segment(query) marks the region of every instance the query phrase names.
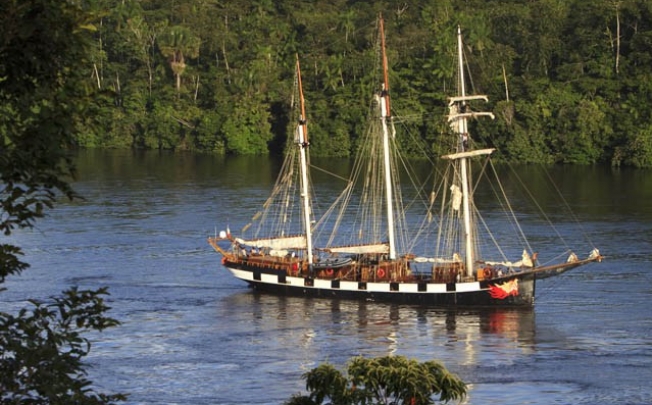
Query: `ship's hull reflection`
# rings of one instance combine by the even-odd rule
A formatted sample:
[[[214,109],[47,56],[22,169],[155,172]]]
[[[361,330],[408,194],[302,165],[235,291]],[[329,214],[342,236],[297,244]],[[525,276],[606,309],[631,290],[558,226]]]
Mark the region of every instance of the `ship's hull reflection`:
[[[304,369],[325,361],[343,363],[353,355],[375,356],[398,354],[422,360],[441,360],[447,365],[467,366],[509,362],[509,354],[515,346],[520,347],[519,353],[533,350],[535,337],[535,314],[533,308],[510,309],[496,308],[464,310],[438,309],[371,302],[339,300],[310,299],[262,294],[249,291],[230,295],[225,298],[230,315],[241,318],[241,322],[252,323],[254,331],[264,333],[273,329],[279,346],[293,347],[303,352],[301,363]]]

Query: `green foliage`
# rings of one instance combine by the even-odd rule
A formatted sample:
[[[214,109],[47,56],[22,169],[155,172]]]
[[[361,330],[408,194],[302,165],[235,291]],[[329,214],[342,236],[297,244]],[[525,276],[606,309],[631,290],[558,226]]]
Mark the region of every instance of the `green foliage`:
[[[626,164],[636,167],[643,168],[652,167],[652,125],[648,124],[632,135],[625,147],[624,155],[628,157],[624,159]]]
[[[262,109],[262,106],[251,99],[242,99],[239,103],[235,105],[231,114],[226,120],[223,127],[226,148],[226,152],[230,154],[265,154],[267,150],[267,143],[271,141],[272,137],[268,112]]]
[[[294,395],[285,405],[321,404],[328,399],[331,403],[340,405],[367,404],[389,404],[422,405],[435,403],[433,396],[438,395],[438,401],[445,402],[464,399],[467,391],[466,385],[456,376],[452,374],[439,362],[433,361],[420,362],[400,356],[387,356],[378,358],[368,359],[361,357],[352,358],[349,363],[346,376],[327,362],[304,374],[306,388],[310,392],[309,396]]]
[[[58,192],[72,199],[76,195],[65,179],[74,174],[74,168],[68,156],[67,148],[73,142],[72,131],[83,112],[83,105],[87,97],[86,89],[81,86],[79,64],[84,62],[89,35],[85,16],[76,7],[66,4],[52,4],[45,0],[18,1],[10,0],[0,3],[0,121],[0,232],[8,236],[15,228],[31,227],[36,219],[43,217],[45,210],[53,206]],[[23,265],[0,267],[0,277],[19,272]],[[5,247],[2,255],[11,254],[11,249]],[[5,257],[3,263],[12,262],[12,257]]]
[[[61,194],[70,199],[79,197],[68,183],[75,171],[67,149],[78,140],[72,134],[79,129],[84,129],[84,142],[93,144],[92,135],[97,133],[95,123],[88,118],[86,107],[91,104],[83,65],[87,67],[91,35],[96,28],[89,24],[90,16],[77,6],[77,2],[48,0],[7,0],[0,3],[0,122],[0,231],[7,237],[16,229],[29,228],[51,208]],[[0,311],[0,404],[112,404],[125,399],[122,394],[108,395],[95,392],[86,376],[86,365],[82,362],[90,349],[90,341],[81,334],[91,331],[99,331],[117,325],[117,321],[104,315],[109,308],[104,303],[105,289],[82,291],[72,288],[47,303],[31,301],[32,307],[21,309],[16,315]],[[10,275],[17,275],[29,267],[22,261],[23,251],[18,247],[4,242],[0,247],[0,284]]]
[[[350,146],[350,138],[348,132],[348,127],[344,121],[329,121],[325,129],[318,122],[310,126],[310,137],[311,147],[319,151],[318,155],[322,156],[343,157],[349,156]]]
[[[320,2],[260,1],[256,2],[97,0],[83,5],[94,12],[94,41],[87,55],[80,55],[73,71],[84,76],[86,85],[97,90],[89,114],[78,120],[79,130],[70,141],[81,146],[156,149],[188,149],[221,153],[252,154],[278,152],[288,134],[285,122],[293,122],[288,117],[296,54],[302,60],[305,91],[313,136],[312,155],[351,156],[364,133],[368,105],[379,84],[377,16],[384,13],[393,104],[414,123],[412,128],[434,156],[448,149],[449,140],[444,138],[447,97],[455,93],[455,32],[459,24],[464,32],[471,91],[490,96],[489,109],[501,110],[500,103],[513,103],[513,114],[508,121],[500,114],[493,125],[483,125],[473,137],[474,142],[498,146],[501,159],[549,162],[629,164],[641,160],[627,144],[641,122],[652,115],[651,83],[652,65],[652,11],[645,1],[634,0],[587,2],[583,0],[522,2],[488,1],[482,2],[424,1],[417,7],[405,7],[403,2]],[[50,65],[35,58],[39,69],[47,70]]]
[[[218,113],[210,112],[204,115],[203,115],[198,126],[196,139],[197,147],[200,150],[212,152],[224,153],[225,149],[224,141],[217,135],[222,132],[221,131],[222,122],[221,117]]]
[[[113,404],[126,399],[122,394],[109,395],[98,393],[91,387],[92,382],[86,378],[85,367],[83,359],[90,352],[91,342],[82,334],[92,330],[100,331],[118,325],[117,321],[104,315],[109,308],[105,304],[103,296],[108,295],[106,288],[95,291],[85,291],[71,288],[58,297],[53,297],[50,303],[31,301],[32,307],[23,309],[15,316],[0,311],[0,403],[7,404]]]

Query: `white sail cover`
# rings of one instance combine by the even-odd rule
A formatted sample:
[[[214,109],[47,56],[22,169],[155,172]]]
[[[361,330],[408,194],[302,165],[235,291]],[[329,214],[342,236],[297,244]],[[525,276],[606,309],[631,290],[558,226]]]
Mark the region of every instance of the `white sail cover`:
[[[496,150],[492,148],[490,149],[482,149],[465,152],[456,153],[442,156],[443,159],[453,160],[462,158],[466,158],[483,155],[488,155],[492,153],[492,152]]]
[[[378,243],[380,244],[359,245],[327,248],[319,249],[326,252],[333,253],[362,254],[389,254],[389,244]]]
[[[449,106],[452,106],[459,102],[464,101],[482,100],[486,102],[488,102],[488,97],[485,95],[467,95],[463,96],[449,97]]]
[[[430,263],[447,264],[460,263],[462,262],[460,257],[459,256],[455,257],[452,259],[441,258],[423,257],[419,256],[414,258],[414,262],[419,263],[424,263],[428,262]]]
[[[500,265],[508,267],[534,267],[534,264],[530,255],[529,255],[525,249],[522,254],[522,259],[516,262],[502,261],[501,262],[487,261],[484,263],[491,265]]]
[[[459,211],[461,207],[462,199],[463,195],[461,190],[460,189],[457,185],[452,185],[450,188],[452,195],[452,207],[455,211]]]
[[[307,241],[305,235],[298,235],[300,236],[281,237],[264,239],[246,240],[239,238],[234,239],[239,244],[259,248],[267,248],[276,250],[295,249],[306,249]]]

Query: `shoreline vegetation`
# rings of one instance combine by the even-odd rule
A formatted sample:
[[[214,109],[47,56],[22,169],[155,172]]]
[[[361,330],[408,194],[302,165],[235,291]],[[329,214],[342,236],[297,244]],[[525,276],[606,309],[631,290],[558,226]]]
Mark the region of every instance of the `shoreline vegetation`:
[[[386,23],[395,119],[430,156],[447,154],[446,97],[455,92],[455,29],[461,26],[468,41],[465,52],[474,90],[488,95],[496,121],[489,123],[474,122],[481,146],[500,149],[500,160],[533,163],[603,164],[652,167],[652,89],[652,10],[646,1],[634,0],[585,2],[581,0],[526,2],[492,1],[346,2],[300,2],[285,0],[232,1],[100,0],[84,5],[94,27],[92,52],[78,66],[85,71],[86,85],[94,89],[88,114],[78,122],[73,146],[83,148],[127,148],[147,150],[184,150],[235,155],[280,154],[289,132],[294,63],[298,54],[304,67],[305,102],[310,106],[311,156],[353,156],[367,121],[371,90],[377,85],[376,15],[383,13]],[[400,117],[401,111],[410,111],[410,116]]]

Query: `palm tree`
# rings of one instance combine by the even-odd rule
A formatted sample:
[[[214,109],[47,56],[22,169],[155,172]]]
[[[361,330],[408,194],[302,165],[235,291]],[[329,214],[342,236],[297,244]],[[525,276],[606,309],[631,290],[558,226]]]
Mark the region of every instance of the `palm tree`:
[[[190,30],[186,27],[180,26],[173,26],[163,32],[159,40],[160,48],[163,55],[168,58],[171,69],[175,77],[177,93],[181,87],[181,77],[186,67],[185,58],[197,58],[199,55],[200,39],[192,34]]]

